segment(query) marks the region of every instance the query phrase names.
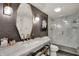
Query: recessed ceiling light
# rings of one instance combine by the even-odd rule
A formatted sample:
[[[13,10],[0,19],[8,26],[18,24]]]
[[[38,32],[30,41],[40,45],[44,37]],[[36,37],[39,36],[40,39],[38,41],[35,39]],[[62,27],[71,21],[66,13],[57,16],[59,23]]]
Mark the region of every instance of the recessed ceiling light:
[[[60,12],[61,10],[61,8],[55,8],[54,11],[56,12]]]

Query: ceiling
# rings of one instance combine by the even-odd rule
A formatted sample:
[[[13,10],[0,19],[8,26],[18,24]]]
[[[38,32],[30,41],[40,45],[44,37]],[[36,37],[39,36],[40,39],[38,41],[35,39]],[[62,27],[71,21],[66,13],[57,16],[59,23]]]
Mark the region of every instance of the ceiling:
[[[77,14],[79,11],[79,3],[30,3],[39,9],[47,14],[49,15],[47,16],[50,16],[52,18],[58,18],[59,17],[72,15]],[[57,8],[58,8],[62,9],[58,12],[56,12],[53,10]]]

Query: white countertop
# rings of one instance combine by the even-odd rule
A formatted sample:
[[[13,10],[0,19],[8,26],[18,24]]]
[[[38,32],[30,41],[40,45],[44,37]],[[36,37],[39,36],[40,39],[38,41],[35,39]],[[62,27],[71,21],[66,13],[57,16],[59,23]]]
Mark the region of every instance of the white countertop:
[[[8,47],[0,47],[0,56],[17,56],[24,55],[22,56],[27,55],[38,50],[45,45],[49,43],[50,39],[47,37],[43,37],[45,38],[37,38],[29,40],[30,41],[20,42],[16,43],[14,46]]]

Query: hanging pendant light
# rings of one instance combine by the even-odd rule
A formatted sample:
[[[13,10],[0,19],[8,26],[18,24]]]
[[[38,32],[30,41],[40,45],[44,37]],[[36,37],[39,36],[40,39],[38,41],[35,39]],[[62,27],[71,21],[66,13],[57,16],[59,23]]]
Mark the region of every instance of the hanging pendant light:
[[[13,13],[13,9],[12,8],[9,4],[8,2],[8,5],[4,7],[4,11],[3,9],[5,15],[11,15]]]

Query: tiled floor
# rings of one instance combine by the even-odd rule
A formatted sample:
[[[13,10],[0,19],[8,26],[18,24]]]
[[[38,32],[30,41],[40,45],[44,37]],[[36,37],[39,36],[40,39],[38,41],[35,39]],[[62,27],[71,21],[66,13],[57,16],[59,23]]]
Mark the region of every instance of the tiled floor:
[[[62,51],[58,51],[57,54],[57,56],[78,56],[73,54],[72,54]]]

